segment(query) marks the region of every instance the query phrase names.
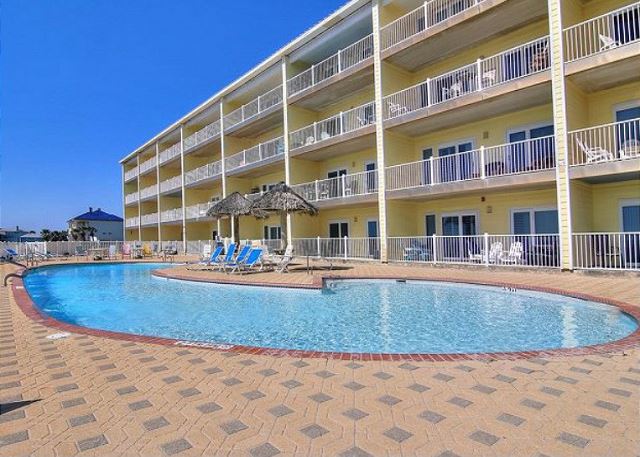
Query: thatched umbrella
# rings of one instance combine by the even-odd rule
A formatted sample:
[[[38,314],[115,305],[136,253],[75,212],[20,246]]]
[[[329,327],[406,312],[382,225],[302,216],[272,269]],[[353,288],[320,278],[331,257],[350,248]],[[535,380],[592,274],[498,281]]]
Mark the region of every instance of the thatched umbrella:
[[[207,212],[207,216],[219,219],[223,217],[229,217],[233,218],[234,224],[234,231],[233,235],[234,241],[239,242],[239,216],[248,215],[252,215],[256,217],[266,217],[266,213],[265,213],[253,208],[251,202],[238,192],[233,192],[225,198],[221,200],[211,207]]]
[[[255,200],[252,205],[253,212],[280,213],[282,232],[282,239],[285,246],[287,245],[287,215],[293,213],[302,213],[312,215],[318,215],[318,209],[284,183],[279,183]]]

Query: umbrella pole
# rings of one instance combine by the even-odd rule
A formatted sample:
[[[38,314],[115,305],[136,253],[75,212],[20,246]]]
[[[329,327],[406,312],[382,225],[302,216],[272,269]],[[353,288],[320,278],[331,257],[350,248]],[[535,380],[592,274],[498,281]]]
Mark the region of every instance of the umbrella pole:
[[[240,242],[239,235],[239,216],[234,216],[234,232],[233,234],[234,242],[238,243]]]
[[[281,247],[282,249],[286,249],[288,242],[287,236],[288,232],[287,217],[287,213],[283,211],[283,212],[280,213],[281,225]]]

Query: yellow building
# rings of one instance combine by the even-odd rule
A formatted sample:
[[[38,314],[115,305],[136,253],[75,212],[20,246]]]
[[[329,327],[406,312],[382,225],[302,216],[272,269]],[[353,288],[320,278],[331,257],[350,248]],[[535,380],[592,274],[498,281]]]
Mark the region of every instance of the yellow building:
[[[625,0],[353,0],[122,159],[125,239],[180,244],[186,252],[197,252],[203,241],[232,235],[232,221],[208,219],[206,212],[212,203],[235,191],[253,197],[284,181],[320,209],[318,217],[291,215],[288,234],[297,254],[394,262],[470,263],[587,269],[594,268],[640,270],[640,2]],[[240,237],[272,245],[281,235],[280,218],[240,218]]]

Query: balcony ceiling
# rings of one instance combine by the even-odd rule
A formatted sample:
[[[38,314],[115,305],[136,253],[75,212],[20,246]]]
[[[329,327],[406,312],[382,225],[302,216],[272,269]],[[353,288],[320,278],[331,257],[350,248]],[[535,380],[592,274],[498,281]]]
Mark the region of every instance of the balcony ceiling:
[[[225,96],[225,100],[240,104],[245,104],[274,88],[281,84],[282,84],[282,77],[281,64],[277,63],[247,82],[227,96]]]
[[[637,81],[640,67],[640,42],[615,49],[567,64],[566,69],[569,79],[586,92],[592,92],[607,89],[625,84],[633,81]]]

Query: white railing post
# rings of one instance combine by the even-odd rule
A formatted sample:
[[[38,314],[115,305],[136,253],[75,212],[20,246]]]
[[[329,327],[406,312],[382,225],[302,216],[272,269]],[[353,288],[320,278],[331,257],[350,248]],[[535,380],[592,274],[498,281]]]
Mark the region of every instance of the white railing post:
[[[481,167],[480,171],[480,175],[482,179],[486,179],[485,164],[486,160],[485,155],[485,147],[481,145],[480,150],[480,167]]]
[[[320,257],[321,257],[321,241],[320,236],[317,236],[316,246],[317,248],[317,256]]]
[[[476,75],[477,83],[477,90],[480,91],[482,90],[482,74],[481,67],[482,59],[478,58],[476,62],[476,69],[477,77]]]
[[[315,84],[315,65],[314,63],[311,67],[311,86],[314,86]]]
[[[342,70],[342,66],[341,59],[342,50],[339,50],[338,53],[338,72],[339,74]]]
[[[316,178],[315,183],[315,200],[319,200],[319,188],[318,181]]]
[[[433,263],[436,264],[437,264],[437,238],[436,234],[433,234],[432,237]]]
[[[483,238],[484,252],[484,256],[483,260],[486,266],[490,265],[489,264],[489,236],[487,232],[485,232]]]
[[[425,1],[423,4],[424,12],[424,24],[425,32],[428,28],[428,4],[430,3],[429,1]]]
[[[343,199],[346,195],[346,175],[341,175],[341,179],[342,195]]]
[[[339,114],[339,134],[343,134],[343,113],[342,110]]]
[[[344,236],[344,259],[346,260],[348,257],[348,251],[347,253],[348,245],[348,237],[346,236]]]
[[[427,86],[427,107],[430,107],[432,104],[432,99],[431,82],[431,78],[427,78],[426,84]]]
[[[319,141],[319,137],[317,129],[317,122],[314,121],[313,126],[314,137],[315,141]]]
[[[434,164],[434,158],[432,155],[429,159],[430,169],[430,185],[434,185],[435,183],[435,179]]]

